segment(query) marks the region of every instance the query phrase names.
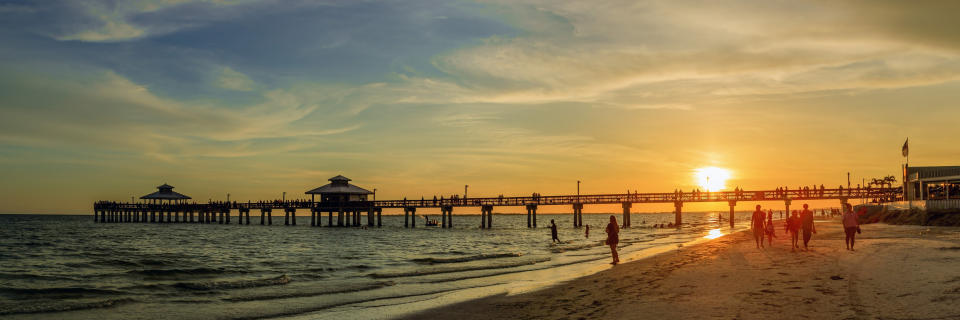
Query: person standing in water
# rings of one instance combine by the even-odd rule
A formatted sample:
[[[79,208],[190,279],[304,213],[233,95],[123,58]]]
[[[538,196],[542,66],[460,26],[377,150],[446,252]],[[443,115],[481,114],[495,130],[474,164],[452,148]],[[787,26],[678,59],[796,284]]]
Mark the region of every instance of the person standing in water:
[[[808,244],[812,236],[816,231],[814,224],[814,218],[812,212],[808,209],[808,205],[804,203],[803,209],[800,214],[801,228],[803,237],[804,251],[808,250]]]
[[[791,239],[791,251],[795,251],[795,249],[799,248],[798,244],[800,227],[801,224],[800,219],[796,210],[793,210],[791,217],[787,218],[786,225],[786,230],[790,233]]]
[[[845,206],[842,220],[844,231],[846,236],[845,239],[846,249],[853,251],[854,247],[855,237],[859,229],[858,215],[853,212],[852,204],[851,206],[848,202]]]
[[[610,221],[606,227],[605,232],[607,233],[607,237],[606,244],[610,246],[613,260],[611,264],[615,265],[619,263],[619,259],[617,249],[617,245],[619,241],[619,228],[616,217],[613,215],[610,216]]]
[[[756,210],[753,212],[751,221],[753,221],[751,225],[753,233],[757,248],[763,247],[763,236],[765,229],[765,212],[762,210],[760,205],[756,205]]]
[[[551,231],[552,239],[553,242],[560,243],[560,241],[558,237],[557,227],[553,219],[552,218],[550,223],[551,223],[550,227]]]

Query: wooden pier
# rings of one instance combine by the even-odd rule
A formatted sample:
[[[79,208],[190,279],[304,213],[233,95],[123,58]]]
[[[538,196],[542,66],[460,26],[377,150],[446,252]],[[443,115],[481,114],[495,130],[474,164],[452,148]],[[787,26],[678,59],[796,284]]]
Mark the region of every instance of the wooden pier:
[[[327,214],[326,227],[337,227],[382,226],[382,209],[387,208],[401,208],[404,213],[404,227],[416,228],[416,212],[418,208],[439,208],[441,212],[441,228],[453,227],[454,207],[481,207],[480,228],[487,229],[493,227],[493,211],[495,207],[524,207],[527,212],[527,227],[537,228],[537,211],[539,206],[550,205],[566,205],[571,207],[573,216],[573,227],[578,228],[583,226],[582,212],[585,205],[620,204],[623,210],[621,221],[625,229],[631,226],[630,211],[634,204],[674,203],[675,226],[682,226],[682,204],[694,202],[727,202],[730,209],[728,219],[730,226],[734,226],[734,213],[737,202],[783,202],[785,211],[789,213],[792,201],[839,200],[843,205],[850,199],[865,199],[878,202],[895,201],[902,197],[902,188],[842,188],[830,189],[822,188],[795,190],[777,190],[701,192],[637,193],[583,195],[543,195],[508,197],[450,198],[411,200],[367,200],[364,193],[349,188],[364,189],[348,184],[349,179],[340,176],[331,178],[332,184],[306,192],[312,195],[321,193],[321,201],[279,201],[186,203],[188,197],[171,191],[173,187],[166,185],[158,187],[160,191],[140,198],[153,201],[150,203],[130,203],[99,201],[94,204],[94,221],[100,223],[179,223],[230,224],[232,211],[238,212],[236,225],[250,225],[250,210],[260,211],[260,225],[273,225],[272,211],[284,211],[284,225],[296,225],[296,210],[309,210],[311,214],[310,226],[323,227],[323,213]],[[334,212],[337,218],[334,222]]]

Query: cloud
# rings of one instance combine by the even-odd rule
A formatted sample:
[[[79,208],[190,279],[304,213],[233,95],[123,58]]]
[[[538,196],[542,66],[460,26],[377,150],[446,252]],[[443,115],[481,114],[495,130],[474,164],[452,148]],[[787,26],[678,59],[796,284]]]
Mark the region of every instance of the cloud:
[[[253,90],[254,82],[247,76],[228,67],[223,67],[221,70],[216,82],[219,87],[231,90],[242,91],[248,91]]]

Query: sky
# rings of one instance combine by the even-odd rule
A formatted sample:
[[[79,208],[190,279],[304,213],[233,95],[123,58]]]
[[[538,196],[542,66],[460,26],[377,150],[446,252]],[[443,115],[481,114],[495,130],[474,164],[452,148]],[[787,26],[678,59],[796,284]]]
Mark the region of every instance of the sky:
[[[854,183],[900,172],[902,143],[909,136],[911,165],[959,165],[960,73],[960,2],[952,1],[454,1],[142,0],[120,1],[0,1],[0,213],[89,213],[95,200],[126,200],[153,192],[163,182],[198,200],[254,200],[298,197],[341,173],[363,188],[376,189],[378,200],[461,194],[467,184],[471,196],[574,194],[579,179],[582,193],[659,192],[695,189],[697,168],[720,167],[732,172],[727,188],[770,189],[785,185],[845,185],[848,171]]]

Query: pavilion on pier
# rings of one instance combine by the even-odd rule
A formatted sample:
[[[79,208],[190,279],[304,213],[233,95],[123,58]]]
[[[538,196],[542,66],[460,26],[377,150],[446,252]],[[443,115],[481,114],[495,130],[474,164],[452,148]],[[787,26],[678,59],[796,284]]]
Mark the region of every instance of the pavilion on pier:
[[[165,200],[170,204],[176,204],[183,203],[187,200],[192,199],[191,197],[181,194],[172,190],[175,188],[165,183],[162,185],[157,187],[159,191],[140,197],[140,199],[147,200],[154,204],[163,204]]]

